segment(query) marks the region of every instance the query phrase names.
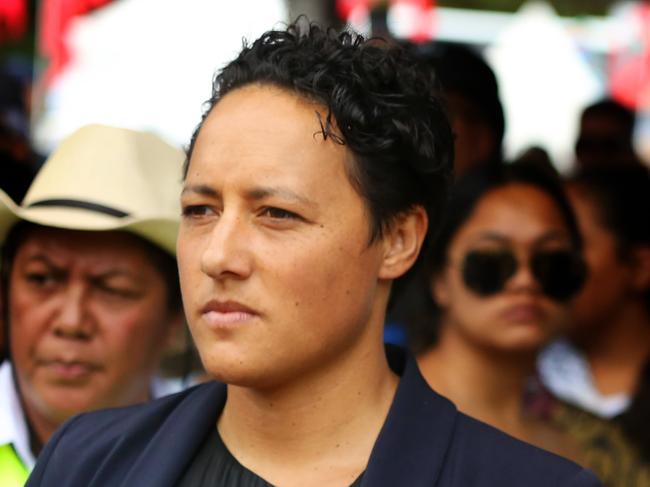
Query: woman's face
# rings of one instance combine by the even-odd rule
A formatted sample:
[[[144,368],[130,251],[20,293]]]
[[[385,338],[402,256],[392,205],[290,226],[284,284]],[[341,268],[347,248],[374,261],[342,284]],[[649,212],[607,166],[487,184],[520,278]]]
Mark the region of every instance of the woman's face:
[[[570,235],[560,211],[552,198],[534,186],[518,183],[512,183],[492,190],[482,196],[471,214],[450,242],[445,269],[433,278],[433,297],[443,310],[443,333],[452,333],[479,347],[505,351],[532,351],[538,349],[563,328],[567,320],[569,309],[565,303],[553,299],[543,292],[543,287],[530,267],[531,259],[543,262],[546,255],[568,255],[571,249]],[[477,261],[486,261],[485,256],[514,256],[511,276],[503,279],[502,286],[494,287],[488,292],[479,292],[468,285],[464,277]],[[474,272],[474,278],[483,279],[480,272]]]
[[[251,85],[231,91],[214,107],[200,131],[193,152],[181,200],[183,214],[177,246],[182,292],[187,319],[206,369],[224,382],[247,387],[276,387],[289,381],[353,362],[352,357],[368,356],[366,347],[380,345],[384,306],[378,297],[382,292],[387,296],[388,283],[380,278],[384,253],[382,241],[369,244],[369,218],[366,204],[351,184],[346,167],[350,156],[347,147],[321,135],[317,112],[324,116],[326,108],[274,87]]]

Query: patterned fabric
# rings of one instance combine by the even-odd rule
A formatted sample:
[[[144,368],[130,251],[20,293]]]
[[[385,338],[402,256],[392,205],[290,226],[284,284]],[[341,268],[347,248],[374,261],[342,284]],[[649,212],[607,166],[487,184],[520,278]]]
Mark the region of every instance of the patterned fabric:
[[[637,451],[629,444],[616,421],[607,421],[569,404],[557,401],[551,411],[550,416],[550,421],[558,426],[575,440],[581,448],[585,466],[593,470],[607,487],[650,487],[650,464],[644,462],[640,457]]]

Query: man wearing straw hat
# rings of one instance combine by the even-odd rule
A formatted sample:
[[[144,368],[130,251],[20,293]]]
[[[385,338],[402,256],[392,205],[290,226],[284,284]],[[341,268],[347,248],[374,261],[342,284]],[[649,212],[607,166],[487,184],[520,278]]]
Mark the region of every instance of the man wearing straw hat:
[[[163,350],[183,323],[175,256],[175,245],[179,216],[178,196],[184,154],[152,134],[94,124],[80,129],[60,144],[36,177],[20,206],[0,191],[0,239],[3,244],[2,276],[4,323],[9,358],[0,368],[0,486],[22,486],[42,447],[57,427],[76,413],[102,408],[143,402],[162,393],[155,378]]]

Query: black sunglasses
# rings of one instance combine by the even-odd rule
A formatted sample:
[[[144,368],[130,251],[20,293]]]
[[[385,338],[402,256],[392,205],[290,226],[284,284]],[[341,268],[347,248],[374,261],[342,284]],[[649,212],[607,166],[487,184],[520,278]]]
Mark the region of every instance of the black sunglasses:
[[[586,275],[586,266],[580,254],[569,250],[546,250],[536,252],[531,256],[529,264],[534,277],[540,285],[544,294],[555,301],[566,301],[575,295],[583,285]],[[465,256],[462,263],[462,274],[465,285],[480,296],[490,296],[502,291],[506,283],[516,272],[520,264],[512,250],[476,250],[468,252]]]

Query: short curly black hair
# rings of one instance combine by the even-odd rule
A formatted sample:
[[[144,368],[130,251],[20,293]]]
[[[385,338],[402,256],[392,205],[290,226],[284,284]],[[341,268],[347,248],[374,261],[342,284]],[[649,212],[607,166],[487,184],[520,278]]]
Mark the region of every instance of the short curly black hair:
[[[300,17],[284,30],[270,30],[249,45],[245,44],[238,57],[223,68],[214,78],[212,95],[202,118],[191,139],[184,170],[186,176],[194,145],[203,122],[220,99],[233,90],[251,84],[274,85],[327,107],[327,115],[320,120],[322,135],[347,146],[354,156],[354,162],[348,170],[351,182],[366,202],[371,216],[371,242],[380,237],[394,218],[417,205],[423,206],[429,216],[429,235],[435,232],[441,220],[450,180],[453,157],[453,136],[432,70],[422,67],[405,49],[377,39],[366,40],[360,35],[347,31],[339,33],[332,29],[325,29]]]

